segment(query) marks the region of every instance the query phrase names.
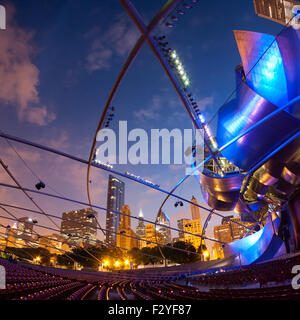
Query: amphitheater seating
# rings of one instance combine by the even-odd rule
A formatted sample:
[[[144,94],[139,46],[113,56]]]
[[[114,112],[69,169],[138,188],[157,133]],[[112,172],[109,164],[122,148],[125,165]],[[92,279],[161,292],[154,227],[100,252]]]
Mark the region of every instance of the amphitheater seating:
[[[300,255],[283,259],[279,259],[264,263],[237,268],[217,269],[208,270],[197,275],[198,270],[186,270],[185,266],[176,270],[161,269],[159,274],[156,270],[145,271],[117,272],[85,272],[63,269],[59,269],[19,263],[15,263],[0,259],[0,264],[6,268],[6,278],[7,286],[5,290],[0,290],[0,300],[122,300],[227,300],[266,299],[270,300],[281,299],[300,299],[300,290],[294,290],[291,285],[291,279],[294,275],[290,272],[293,266],[300,263]]]

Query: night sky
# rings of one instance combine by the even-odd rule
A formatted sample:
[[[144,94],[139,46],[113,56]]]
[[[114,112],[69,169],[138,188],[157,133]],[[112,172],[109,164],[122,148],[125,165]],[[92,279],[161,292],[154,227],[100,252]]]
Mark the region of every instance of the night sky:
[[[130,51],[139,36],[139,32],[118,1],[81,0],[34,0],[0,1],[5,6],[8,14],[7,30],[0,30],[0,127],[2,131],[88,159],[91,144],[103,107],[116,78]],[[256,16],[252,0],[211,1],[200,1],[181,18],[172,29],[161,25],[154,31],[153,35],[166,35],[170,47],[178,52],[191,81],[191,88],[207,120],[215,113],[235,87],[234,68],[241,62],[232,30],[249,30],[276,35],[283,26]],[[152,129],[192,129],[192,124],[173,88],[149,47],[145,44],[124,80],[113,102],[116,112],[111,128],[117,131],[119,120],[128,120],[128,130],[135,128]],[[56,192],[77,200],[87,201],[86,184],[86,166],[45,152],[14,143],[15,147],[28,164],[47,186],[45,190],[50,193]],[[144,186],[122,179],[125,183],[125,202],[130,206],[132,215],[138,216],[138,210],[143,209],[145,218],[154,220],[158,209],[165,196]],[[129,171],[159,184],[163,189],[170,190],[185,174],[184,165],[115,165],[115,169],[121,172]],[[5,140],[0,138],[1,157],[24,187],[34,188],[37,179],[21,162]],[[93,169],[91,186],[93,203],[106,207],[107,173]],[[80,206],[61,200],[56,200],[34,195],[35,199],[46,212],[57,215],[65,211],[76,209]],[[147,25],[163,5],[164,1],[137,0],[133,2]],[[1,202],[35,208],[20,191],[13,191],[0,187]],[[170,199],[164,208],[175,228],[177,219],[190,216],[189,204],[179,208],[174,208],[175,200]],[[199,202],[203,202],[199,185],[192,176],[176,193],[188,199],[195,195]],[[0,182],[14,184],[1,167],[0,172]],[[51,225],[47,219],[38,215],[29,214],[42,224]],[[105,211],[99,211],[99,222],[105,227]],[[208,235],[212,236],[212,224],[220,224],[220,218],[214,218]],[[29,215],[18,211],[12,211],[19,217]],[[203,220],[208,215],[201,211]],[[46,231],[36,229],[42,233]]]

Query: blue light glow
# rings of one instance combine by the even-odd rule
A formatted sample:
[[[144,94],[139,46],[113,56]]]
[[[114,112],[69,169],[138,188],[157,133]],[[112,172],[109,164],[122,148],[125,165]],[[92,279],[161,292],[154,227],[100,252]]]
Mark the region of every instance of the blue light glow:
[[[224,126],[228,132],[229,132],[233,135],[236,135],[240,133],[242,129],[244,129],[247,125],[249,121],[249,117],[255,115],[255,114],[260,107],[260,101],[261,97],[257,95],[253,97],[253,98],[241,111],[237,113],[232,117],[231,117],[225,122]]]
[[[253,52],[247,58],[252,62],[248,62],[247,69],[251,68],[260,57],[263,56],[247,77],[247,83],[254,91],[275,105],[279,107],[287,103],[288,99],[287,82],[280,50],[276,41],[273,44],[268,50],[267,49],[270,44],[274,39],[272,36],[264,35],[260,39],[258,52]],[[267,52],[263,55],[263,53],[267,50]]]
[[[206,123],[205,122],[205,119],[203,115],[201,114],[200,113],[199,118],[202,124]]]

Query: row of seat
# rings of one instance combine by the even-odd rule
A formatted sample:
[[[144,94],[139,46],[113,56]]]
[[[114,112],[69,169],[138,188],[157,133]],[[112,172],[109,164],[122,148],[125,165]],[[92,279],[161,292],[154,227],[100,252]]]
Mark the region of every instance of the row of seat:
[[[14,263],[0,259],[0,264],[6,268],[7,287],[5,290],[0,290],[0,299],[37,300],[83,300],[87,299],[108,300],[112,299],[127,300],[208,300],[212,299],[217,300],[232,299],[236,300],[253,299],[300,299],[300,290],[294,290],[289,282],[294,275],[290,272],[293,266],[300,263],[300,255],[294,257],[238,268],[209,270],[197,276],[189,277],[192,272],[163,275],[165,269],[161,269],[161,274],[157,275],[152,271],[148,277],[146,272],[137,272],[133,270],[130,274],[119,272],[85,272]],[[245,287],[255,283],[260,285],[251,289]]]

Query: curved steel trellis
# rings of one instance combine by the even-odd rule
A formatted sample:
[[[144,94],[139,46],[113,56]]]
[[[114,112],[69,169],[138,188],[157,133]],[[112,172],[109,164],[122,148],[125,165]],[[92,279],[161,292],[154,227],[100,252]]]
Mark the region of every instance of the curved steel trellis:
[[[97,136],[98,132],[101,128],[104,122],[105,117],[107,112],[121,82],[138,53],[141,48],[145,42],[148,34],[152,32],[161,19],[168,15],[168,14],[181,0],[169,0],[163,7],[155,17],[149,25],[145,34],[140,37],[135,46],[132,50],[119,75],[112,89],[104,107],[102,114],[95,133],[93,140],[88,162],[87,175],[86,181],[87,191],[88,200],[91,208],[92,208],[90,193],[90,170],[95,149]]]

